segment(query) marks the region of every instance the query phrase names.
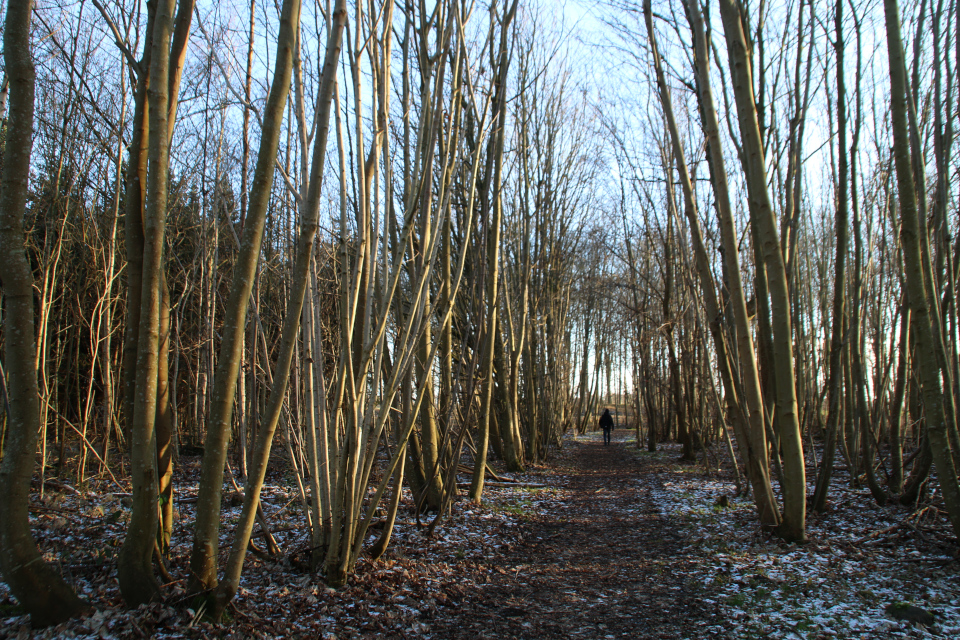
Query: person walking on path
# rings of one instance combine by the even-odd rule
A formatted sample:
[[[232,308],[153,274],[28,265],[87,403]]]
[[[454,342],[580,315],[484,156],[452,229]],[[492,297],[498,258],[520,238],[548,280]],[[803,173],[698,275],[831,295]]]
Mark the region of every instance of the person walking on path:
[[[611,441],[611,432],[614,428],[614,421],[610,413],[609,409],[605,409],[599,420],[599,426],[603,431],[605,445],[609,445]]]

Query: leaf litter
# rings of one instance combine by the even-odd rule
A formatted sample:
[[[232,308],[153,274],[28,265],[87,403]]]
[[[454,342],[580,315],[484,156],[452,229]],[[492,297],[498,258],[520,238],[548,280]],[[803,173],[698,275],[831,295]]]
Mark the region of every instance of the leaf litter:
[[[171,584],[164,585],[165,601],[129,610],[123,606],[116,580],[115,557],[124,537],[130,496],[113,486],[91,482],[80,488],[49,480],[42,499],[33,491],[30,524],[43,554],[97,610],[91,616],[35,631],[4,583],[0,581],[0,638],[376,638],[862,638],[960,638],[960,586],[957,579],[956,543],[948,529],[933,485],[921,505],[879,507],[839,469],[831,488],[831,507],[824,515],[808,514],[808,544],[786,545],[759,528],[751,499],[737,496],[729,470],[706,473],[702,465],[679,462],[679,447],[663,444],[652,454],[619,437],[608,448],[593,434],[568,441],[546,464],[509,477],[521,485],[485,488],[483,506],[460,499],[432,536],[416,518],[411,497],[405,494],[390,548],[376,563],[362,558],[345,588],[333,590],[308,569],[309,540],[297,492],[281,471],[273,470],[263,491],[263,508],[283,555],[266,559],[249,554],[229,623],[210,623],[188,598],[184,588],[189,558],[192,523],[198,459],[182,459],[177,480],[177,526],[171,546]],[[220,547],[224,561],[241,508],[226,486]]]
[[[698,546],[704,559],[693,570],[723,614],[724,625],[707,631],[730,638],[960,638],[960,593],[956,544],[931,488],[925,506],[877,506],[867,489],[852,486],[846,469],[837,469],[830,491],[830,501],[825,514],[808,513],[807,526],[808,544],[786,544],[761,530],[750,498],[734,497],[734,482],[717,478],[707,479],[674,465],[672,471],[651,494],[663,516],[682,524],[681,532],[689,544]],[[653,456],[669,461],[677,454],[666,447]],[[808,471],[808,495],[812,495],[815,479]],[[728,507],[720,506],[721,496],[727,496]],[[915,615],[901,615],[907,609]]]

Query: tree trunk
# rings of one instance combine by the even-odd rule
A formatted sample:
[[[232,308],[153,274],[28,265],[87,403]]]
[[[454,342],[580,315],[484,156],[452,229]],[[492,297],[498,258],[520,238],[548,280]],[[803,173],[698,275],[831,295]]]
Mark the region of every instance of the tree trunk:
[[[247,312],[255,278],[272,187],[283,117],[289,91],[300,12],[300,0],[286,0],[283,5],[273,81],[263,116],[262,133],[246,220],[243,228],[239,252],[224,316],[221,345],[214,381],[197,502],[197,519],[191,556],[190,591],[203,591],[215,587],[217,582],[217,557],[224,467],[228,451],[237,382],[243,351]]]
[[[170,391],[169,363],[171,334],[170,301],[169,287],[165,275],[161,273],[160,293],[161,297],[159,315],[159,336],[156,429],[156,447],[159,509],[159,529],[157,537],[162,561],[169,555],[169,547],[173,532],[173,451],[175,436],[174,416],[176,409]]]
[[[747,42],[743,30],[745,18],[735,0],[721,0],[720,9],[725,35],[744,154],[743,159],[751,207],[751,224],[756,230],[765,263],[771,303],[776,400],[776,409],[784,472],[784,519],[777,533],[786,540],[800,542],[805,541],[806,480],[796,394],[790,297],[776,223],[767,188],[764,154],[753,93],[753,82]]]
[[[835,27],[836,37],[834,44],[837,56],[837,95],[838,147],[837,207],[835,220],[836,250],[834,281],[834,292],[829,362],[828,395],[828,412],[823,456],[811,507],[814,511],[824,512],[834,465],[839,418],[841,413],[841,353],[844,345],[843,324],[845,305],[846,262],[848,230],[848,158],[846,144],[846,92],[844,78],[844,44],[842,26],[842,16],[843,0],[838,0],[835,5]]]
[[[921,247],[920,233],[926,233],[920,226],[917,215],[917,196],[914,180],[906,113],[907,108],[906,73],[901,35],[899,10],[897,0],[884,0],[884,6],[891,87],[891,116],[894,139],[894,156],[900,199],[901,223],[901,239],[907,287],[915,332],[922,393],[926,419],[926,428],[933,460],[936,466],[946,509],[955,535],[960,538],[960,491],[945,420],[939,367],[927,293],[933,283],[927,281]]]
[[[118,556],[118,577],[123,598],[130,607],[160,598],[160,590],[153,573],[152,562],[158,523],[158,484],[156,450],[156,427],[159,360],[159,321],[161,302],[162,265],[167,198],[170,124],[168,120],[169,95],[167,79],[170,67],[169,49],[173,27],[174,0],[159,0],[156,11],[151,56],[148,96],[149,121],[148,168],[146,200],[143,222],[143,271],[137,337],[136,384],[132,421],[130,426],[133,505],[129,528]]]
[[[904,481],[903,470],[903,433],[902,429],[904,400],[909,372],[908,364],[910,349],[909,331],[910,323],[910,311],[906,304],[903,304],[900,311],[901,317],[898,347],[897,353],[898,363],[893,395],[890,401],[889,435],[890,463],[890,478],[888,483],[889,489],[894,495],[902,494]]]
[[[37,628],[57,624],[82,613],[89,608],[42,558],[30,531],[28,511],[30,486],[35,462],[40,413],[36,363],[36,340],[34,322],[34,279],[24,248],[23,218],[26,206],[33,141],[35,74],[30,45],[30,27],[33,2],[7,3],[4,31],[4,61],[10,84],[9,109],[0,182],[0,276],[4,291],[4,360],[8,409],[3,462],[0,468],[0,561],[3,578]]]
[[[307,196],[303,208],[301,228],[298,236],[292,284],[288,300],[273,385],[265,412],[265,422],[260,427],[250,465],[245,491],[243,509],[235,530],[233,543],[223,579],[214,593],[213,616],[219,618],[236,593],[255,518],[275,430],[280,418],[288,381],[308,279],[309,267],[318,225],[318,217],[329,120],[343,30],[347,15],[345,0],[338,0],[332,14],[317,102],[317,117],[318,127],[315,135],[310,179]],[[291,18],[299,15],[299,0],[285,0],[283,13]],[[294,23],[290,22],[288,36],[282,41],[292,43],[294,39]],[[292,55],[289,50],[283,53]]]
[[[489,206],[491,214],[487,219],[485,291],[487,318],[481,369],[483,379],[476,458],[468,498],[477,504],[481,501],[486,464],[494,380],[493,367],[495,344],[494,330],[497,332],[499,252],[502,213],[501,178],[506,125],[507,75],[509,67],[509,54],[508,43],[510,26],[518,6],[518,0],[514,0],[503,16],[500,26],[501,30],[495,79],[495,105],[496,113],[488,152],[493,154],[494,173],[487,176],[488,183],[484,188],[489,192],[492,185],[492,202]]]
[[[777,526],[780,522],[780,513],[771,486],[767,451],[766,426],[766,415],[756,355],[741,276],[737,233],[734,222],[719,131],[719,122],[710,81],[709,50],[703,19],[698,6],[688,0],[685,5],[694,36],[697,88],[700,108],[719,220],[723,250],[722,255],[734,320],[737,350],[743,393],[742,405],[745,416],[741,418],[736,412],[731,418],[740,447],[746,458],[746,465],[762,525]],[[736,395],[730,396],[730,390],[736,386],[730,373],[731,381],[722,380],[729,398],[736,400]],[[711,327],[722,320],[719,316],[708,320]]]

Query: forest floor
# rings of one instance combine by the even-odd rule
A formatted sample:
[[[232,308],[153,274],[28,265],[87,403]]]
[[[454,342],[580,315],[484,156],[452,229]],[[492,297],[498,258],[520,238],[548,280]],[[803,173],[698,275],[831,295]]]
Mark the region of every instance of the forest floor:
[[[956,546],[933,495],[916,508],[876,506],[863,489],[852,488],[843,468],[837,472],[828,513],[808,518],[809,543],[798,547],[780,542],[758,527],[751,499],[736,496],[731,472],[679,461],[679,448],[661,444],[655,454],[637,449],[628,432],[616,431],[613,444],[605,447],[598,433],[570,440],[543,465],[489,487],[482,507],[459,501],[432,537],[415,519],[408,499],[398,519],[394,542],[377,563],[362,559],[346,588],[331,590],[305,568],[307,542],[296,490],[280,466],[271,472],[263,494],[264,510],[284,555],[272,561],[250,555],[229,624],[207,622],[185,597],[183,583],[189,553],[190,529],[178,527],[172,546],[174,582],[165,586],[166,601],[131,611],[122,608],[113,559],[125,530],[124,488],[91,482],[78,489],[65,483],[47,483],[45,497],[31,504],[34,532],[45,555],[98,610],[92,616],[34,632],[4,583],[0,582],[0,638],[438,638],[821,638],[960,637],[960,585]],[[192,522],[198,461],[183,456],[178,474],[178,512],[182,522]],[[227,549],[239,508],[234,495],[225,498],[222,548]],[[717,451],[708,454],[715,468]]]

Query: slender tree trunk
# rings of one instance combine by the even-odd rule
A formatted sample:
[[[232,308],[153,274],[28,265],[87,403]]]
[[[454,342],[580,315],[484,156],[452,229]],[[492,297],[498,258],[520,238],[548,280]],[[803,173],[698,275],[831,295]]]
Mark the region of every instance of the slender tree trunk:
[[[481,503],[491,419],[491,408],[494,384],[493,368],[495,341],[497,337],[493,333],[500,330],[497,324],[498,308],[497,293],[501,208],[498,197],[493,207],[493,214],[488,223],[487,246],[487,264],[485,298],[487,312],[486,327],[481,365],[481,373],[483,381],[480,403],[480,423],[476,446],[475,463],[469,495],[471,501]]]
[[[345,0],[338,0],[332,13],[321,80],[317,100],[317,115],[318,129],[315,135],[309,186],[302,212],[301,228],[298,236],[292,284],[287,304],[274,380],[265,412],[265,421],[260,427],[250,465],[245,491],[243,509],[235,531],[233,543],[224,575],[214,594],[213,616],[219,618],[237,591],[248,544],[251,536],[273,438],[283,406],[297,334],[308,281],[309,269],[317,228],[329,119],[344,26],[347,16]],[[299,15],[299,0],[284,0],[284,14],[293,17],[295,7]],[[293,22],[290,23],[289,42],[293,42]]]
[[[159,363],[160,317],[164,235],[166,214],[169,152],[168,87],[167,78],[170,67],[169,49],[173,27],[174,0],[159,0],[156,12],[154,32],[151,44],[150,84],[148,92],[149,130],[147,192],[143,223],[143,273],[137,346],[136,377],[136,391],[133,408],[133,420],[130,427],[133,506],[129,528],[118,557],[118,577],[123,598],[128,605],[134,606],[160,598],[160,589],[153,574],[152,561],[158,522],[158,483],[156,453],[156,424]]]
[[[191,557],[190,589],[194,591],[208,590],[216,586],[221,497],[224,467],[228,451],[237,382],[243,351],[247,312],[256,274],[274,175],[283,117],[289,91],[300,12],[300,0],[284,0],[273,81],[264,112],[261,139],[247,216],[242,233],[239,253],[224,314],[224,325],[211,402],[198,496],[197,520]]]
[[[134,96],[135,102],[132,137],[129,148],[130,159],[127,166],[124,227],[125,233],[127,292],[125,329],[123,348],[123,428],[128,441],[133,420],[136,394],[137,348],[139,341],[139,328],[143,265],[143,215],[146,199],[148,149],[150,126],[148,91],[150,87],[151,76],[149,72],[153,50],[154,27],[156,18],[156,0],[152,0],[148,5],[148,13],[143,54],[140,61],[140,67]]]
[[[9,2],[6,8],[3,49],[5,69],[10,82],[9,109],[0,182],[0,279],[3,283],[4,365],[7,384],[7,430],[4,442],[4,455],[0,473],[0,569],[13,594],[29,614],[34,626],[41,627],[60,623],[85,611],[88,607],[43,559],[31,534],[28,515],[30,486],[35,462],[40,413],[36,363],[36,338],[34,322],[34,279],[24,248],[23,218],[26,206],[33,141],[35,70],[31,56],[30,31],[33,2]]]
[[[673,244],[674,240],[673,219],[677,215],[672,180],[668,182],[667,204],[668,216],[666,237],[664,241],[664,287],[662,309],[669,363],[673,408],[677,426],[677,439],[681,446],[681,460],[693,461],[692,443],[684,401],[680,368],[675,345],[676,339],[674,329],[677,321],[672,317],[671,302],[674,288],[674,271]],[[683,155],[675,125],[675,120],[665,82],[658,74],[662,102],[667,117],[672,141],[674,160],[678,165],[678,169],[683,185],[686,213],[696,215],[692,199],[692,187]],[[660,62],[653,33],[652,15],[646,24],[654,53],[655,66],[659,66]],[[700,271],[701,287],[713,286],[712,275],[708,275],[709,280],[704,280],[704,273]],[[609,400],[609,377],[611,357],[607,357],[608,389]],[[664,158],[664,168],[668,168],[673,164]],[[691,192],[686,191],[690,186]]]
[[[238,400],[240,441],[238,448],[238,465],[241,476],[245,478],[247,474],[247,460],[251,421],[250,412],[255,403],[247,400],[256,396],[256,364],[257,343],[256,323],[250,323],[245,345],[241,352],[240,378],[239,383],[240,387]],[[244,98],[246,102],[243,112],[242,135],[240,209],[239,226],[241,235],[245,223],[249,206],[249,198],[250,194],[248,173],[250,160],[250,146],[249,133],[252,87],[252,72],[255,41],[256,7],[256,0],[250,0],[246,71],[244,85]],[[257,277],[255,273],[253,277],[255,287]],[[245,360],[249,352],[250,361]],[[249,376],[243,371],[250,371]]]
[[[898,0],[884,0],[891,93],[891,116],[894,139],[894,157],[900,197],[901,225],[901,243],[916,341],[927,433],[934,462],[936,466],[946,509],[955,535],[960,538],[960,490],[948,435],[948,426],[945,421],[940,371],[928,301],[927,290],[934,285],[927,281],[920,244],[923,231],[917,218],[917,198],[912,165],[907,120],[906,68],[904,62]]]
[[[751,206],[751,224],[755,228],[766,266],[771,305],[777,417],[784,472],[784,519],[777,533],[786,540],[801,542],[805,540],[806,488],[805,471],[796,394],[790,297],[776,223],[767,188],[764,154],[753,93],[753,76],[750,64],[748,46],[743,30],[746,17],[734,0],[720,0],[720,11],[723,22],[744,154],[743,158]]]
[[[523,443],[520,435],[519,422],[520,407],[519,402],[519,391],[520,363],[525,339],[527,319],[527,314],[524,310],[521,314],[519,333],[516,343],[512,348],[508,362],[503,362],[504,370],[509,363],[509,380],[504,391],[506,424],[502,425],[503,439],[504,459],[508,471],[517,472],[523,472]],[[502,334],[498,330],[496,334],[498,341],[502,347]]]
[[[489,434],[494,380],[493,368],[495,340],[494,331],[497,331],[499,254],[502,212],[501,186],[502,158],[504,149],[507,89],[506,84],[510,58],[508,45],[510,26],[517,10],[518,0],[513,0],[500,22],[500,40],[497,59],[495,95],[496,115],[493,120],[494,132],[487,152],[493,154],[494,174],[486,176],[493,191],[491,213],[487,220],[486,255],[486,289],[487,327],[481,368],[483,379],[476,457],[469,494],[470,500],[479,504],[482,498]]]
[[[848,158],[846,144],[846,93],[844,76],[843,0],[835,2],[835,34],[834,46],[837,57],[837,94],[838,150],[837,207],[835,220],[836,250],[834,281],[834,295],[832,311],[832,325],[829,360],[828,397],[828,411],[824,451],[811,508],[819,513],[824,511],[833,470],[837,443],[837,433],[841,410],[841,353],[844,345],[843,324],[846,297],[845,293],[848,226]]]
[[[158,370],[156,428],[156,446],[159,510],[160,523],[157,538],[162,559],[169,555],[169,547],[173,532],[173,451],[175,436],[175,427],[174,418],[175,406],[171,398],[169,368],[171,331],[170,302],[169,287],[165,275],[161,273],[160,293]]]
[[[370,556],[372,561],[379,559],[386,550],[390,542],[403,489],[402,485],[404,472],[405,456],[401,456],[397,467],[393,475],[393,487],[391,497],[384,520],[384,525],[381,534],[370,550]]]
[[[698,6],[687,0],[685,6],[694,35],[697,89],[720,227],[723,251],[722,255],[734,321],[743,397],[743,411],[746,415],[742,418],[735,413],[731,418],[740,447],[745,456],[746,466],[762,523],[768,526],[777,526],[780,522],[780,514],[771,485],[767,449],[765,409],[749,317],[741,278],[738,239],[731,208],[729,190],[719,131],[719,122],[710,81],[709,48],[703,19]],[[722,380],[729,398],[735,399],[736,395],[730,395],[731,388],[736,388],[730,373],[731,381]],[[719,316],[708,320],[713,331],[713,325],[722,321]]]
[[[102,470],[109,470],[110,436],[115,424],[114,368],[113,359],[113,321],[114,315],[113,284],[116,271],[116,235],[123,190],[123,164],[122,160],[123,134],[126,117],[126,64],[122,64],[121,95],[124,101],[121,110],[117,133],[118,146],[115,165],[116,173],[116,182],[113,203],[110,209],[109,235],[105,269],[105,277],[104,300],[102,314],[102,323],[107,329],[101,345],[100,366],[103,378],[104,398],[103,420],[104,438],[102,458]]]
[[[889,483],[889,489],[895,495],[900,495],[903,490],[903,434],[902,430],[904,399],[909,371],[908,365],[910,346],[909,334],[910,322],[910,311],[905,303],[900,310],[901,317],[898,348],[897,353],[898,363],[893,395],[890,402],[889,443],[891,463],[891,469]]]
[[[247,57],[244,86],[244,98],[246,102],[243,111],[242,131],[241,176],[240,211],[239,226],[242,234],[247,214],[250,194],[248,180],[248,172],[250,152],[249,135],[251,90],[252,86],[252,72],[254,52],[255,18],[256,0],[250,0],[250,4],[247,49]]]

